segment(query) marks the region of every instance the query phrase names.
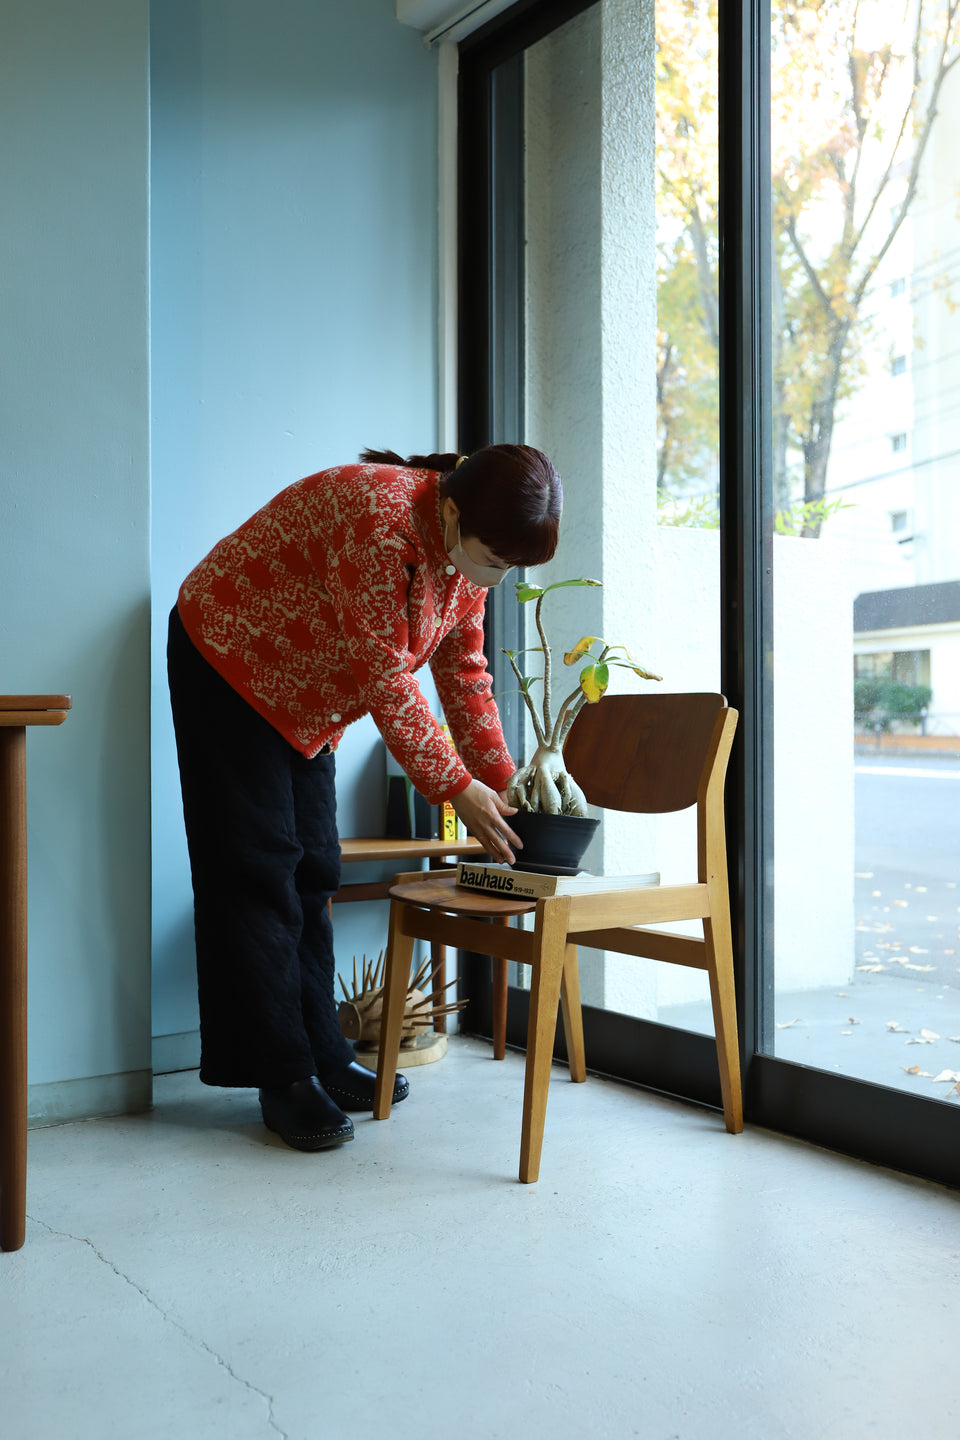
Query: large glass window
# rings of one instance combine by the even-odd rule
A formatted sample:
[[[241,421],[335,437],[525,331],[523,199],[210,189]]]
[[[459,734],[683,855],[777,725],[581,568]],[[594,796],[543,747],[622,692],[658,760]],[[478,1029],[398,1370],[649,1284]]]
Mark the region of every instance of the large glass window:
[[[493,72],[496,112],[517,114],[522,139],[517,187],[522,265],[511,268],[522,295],[522,346],[501,337],[507,372],[519,348],[520,438],[550,454],[565,479],[565,510],[559,552],[547,570],[527,576],[537,584],[584,576],[602,581],[601,590],[567,589],[549,595],[543,610],[548,635],[560,655],[586,634],[626,646],[672,690],[720,690],[719,613],[716,19],[714,9],[665,0],[655,15],[639,3],[590,6]],[[584,950],[580,961],[585,1003],[617,1014],[712,1029],[707,976],[701,971]],[[690,880],[697,872],[695,813],[643,820],[609,811],[584,863],[599,873],[659,872],[665,880]],[[614,670],[611,691],[655,687],[623,670]],[[499,130],[500,158],[508,173],[513,154],[508,137]],[[527,984],[525,967],[515,967],[514,984]],[[538,644],[531,615],[525,644]],[[564,672],[554,684],[575,683],[575,672]]]
[[[955,1184],[960,1178],[955,1135],[960,1076],[960,347],[953,342],[960,281],[960,79],[957,12],[944,1],[899,9],[885,0],[772,0],[602,0],[520,4],[461,48],[461,445],[520,437],[550,452],[564,476],[567,502],[561,549],[546,578],[594,576],[603,590],[550,596],[547,627],[561,649],[585,633],[628,644],[675,690],[724,690],[741,715],[726,791],[747,1118]],[[589,1066],[716,1103],[716,1060],[704,977],[590,952],[581,959]],[[619,873],[658,868],[666,879],[688,873],[694,836],[690,815],[641,822],[608,814],[587,865]],[[522,646],[523,633],[508,634],[509,596],[494,599],[496,643]],[[522,975],[513,975],[509,1035],[523,1042]]]
[[[954,313],[959,293],[960,74],[953,70],[959,27],[950,4],[812,2],[773,6],[771,36],[775,505],[774,567],[776,754],[776,1055],[955,1104],[960,1098],[960,611],[960,376]]]

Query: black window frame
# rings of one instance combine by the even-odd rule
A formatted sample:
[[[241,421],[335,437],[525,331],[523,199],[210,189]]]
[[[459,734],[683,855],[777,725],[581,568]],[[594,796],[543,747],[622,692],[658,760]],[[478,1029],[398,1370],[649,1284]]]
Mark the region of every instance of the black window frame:
[[[741,717],[729,772],[726,800],[745,1120],[864,1159],[960,1188],[960,1116],[949,1104],[790,1062],[773,1055],[773,968],[760,960],[772,951],[773,919],[772,866],[765,863],[773,820],[773,569],[772,438],[770,114],[770,0],[727,0],[719,8],[721,684]],[[460,448],[466,452],[497,440],[520,438],[508,428],[522,421],[520,394],[508,395],[511,371],[518,384],[522,351],[522,306],[511,303],[504,276],[522,277],[522,156],[504,121],[522,114],[522,98],[508,86],[520,87],[522,51],[599,0],[521,0],[459,45],[458,359]],[[588,1059],[601,1056],[601,1072],[720,1109],[719,1079],[713,1038],[585,1006],[584,1023]],[[483,1036],[492,1034],[489,958],[461,956],[462,990],[470,999],[463,1027]],[[528,993],[511,987],[508,1006],[508,1042],[524,1046]],[[503,643],[510,644],[508,610],[492,592],[489,629],[491,664]],[[519,717],[508,714],[508,739],[517,747]],[[493,157],[496,138],[506,159],[500,167]],[[555,1054],[565,1054],[561,1032]]]

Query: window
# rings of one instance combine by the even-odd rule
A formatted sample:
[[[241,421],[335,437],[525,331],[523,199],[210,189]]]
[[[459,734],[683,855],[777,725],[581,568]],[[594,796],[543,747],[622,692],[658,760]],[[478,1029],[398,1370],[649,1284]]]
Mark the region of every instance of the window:
[[[885,651],[854,655],[854,677],[858,680],[886,680],[909,686],[929,685],[930,671],[930,649],[897,652]]]
[[[893,376],[899,376],[906,372],[906,355],[895,355],[892,360],[892,365],[891,367]]]
[[[905,293],[906,284],[904,278],[897,278],[890,283],[890,294],[891,298],[897,298]]]
[[[553,436],[571,501],[566,530],[581,575],[602,559],[605,603],[635,623],[625,596],[649,603],[676,552],[676,573],[705,599],[706,624],[695,638],[707,666],[716,622],[719,685],[741,714],[726,792],[747,1118],[870,1160],[958,1185],[955,1102],[885,1025],[888,1008],[875,1006],[869,1069],[855,997],[892,982],[905,1008],[933,981],[926,958],[903,974],[890,928],[925,918],[930,901],[893,909],[896,876],[879,878],[889,833],[906,870],[931,875],[950,833],[929,820],[934,781],[882,750],[909,731],[928,741],[936,713],[874,720],[868,761],[854,763],[854,680],[893,687],[925,682],[930,652],[888,649],[855,659],[851,595],[903,586],[902,558],[890,538],[909,539],[925,476],[957,450],[926,435],[939,393],[926,363],[912,381],[931,388],[926,410],[901,411],[890,433],[869,376],[893,367],[893,353],[854,347],[840,388],[823,311],[826,296],[844,324],[864,298],[904,294],[919,240],[927,263],[936,239],[926,212],[885,165],[871,163],[877,243],[902,241],[872,285],[873,232],[825,290],[816,272],[834,252],[828,224],[843,223],[836,169],[818,153],[842,135],[845,164],[859,140],[839,58],[854,46],[857,7],[717,5],[691,0],[601,0],[599,28],[582,0],[524,0],[460,46],[461,193],[471,196],[461,230],[460,445],[469,450],[496,438]],[[626,999],[627,977],[595,962],[584,1017],[595,1068],[712,1104],[717,1058],[699,994],[664,1006],[657,972],[639,1013]],[[684,689],[715,684],[674,639],[678,614],[661,603],[643,640],[669,661],[670,683]],[[590,498],[610,465],[609,499],[638,492],[651,511],[642,545],[626,545]],[[639,235],[609,244],[619,172],[601,164],[608,141],[621,177],[637,187]],[[835,60],[822,124],[808,126],[796,66],[820,67]],[[490,1035],[489,963],[466,964],[471,1024]],[[655,154],[687,181],[655,215]],[[522,1044],[527,1019],[523,989],[511,984],[507,1035]],[[876,437],[904,453],[909,435],[925,465],[877,463]],[[948,1010],[958,993],[937,976],[941,1034],[960,1033]],[[719,495],[714,488],[710,416],[719,414]],[[662,397],[683,359],[675,423]],[[847,450],[830,442],[856,400]],[[673,38],[683,41],[687,64],[663,64]],[[862,306],[860,341],[881,344]],[[597,117],[607,81],[625,86]],[[594,358],[627,341],[616,363],[597,365]],[[708,361],[715,357],[721,377],[715,405]],[[651,75],[666,79],[653,115]],[[877,123],[870,144],[902,132]],[[883,17],[892,32],[903,20],[893,6]],[[925,340],[940,318],[918,317]],[[927,92],[893,86],[919,105]],[[953,877],[956,847],[940,867]],[[871,567],[856,587],[851,566]],[[715,114],[718,140],[703,144]],[[659,487],[654,458],[671,480]],[[847,457],[859,447],[857,480]],[[658,222],[663,242],[650,265]]]

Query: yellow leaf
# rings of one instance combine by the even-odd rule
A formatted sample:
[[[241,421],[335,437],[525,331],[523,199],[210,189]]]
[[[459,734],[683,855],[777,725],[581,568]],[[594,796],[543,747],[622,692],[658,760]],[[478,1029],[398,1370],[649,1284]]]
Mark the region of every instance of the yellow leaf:
[[[590,664],[581,670],[579,678],[580,687],[589,704],[597,703],[606,690],[609,679],[609,671],[606,665]]]
[[[582,658],[592,647],[598,641],[599,637],[588,636],[584,636],[577,643],[573,649],[565,653],[563,659],[565,665],[572,665]]]

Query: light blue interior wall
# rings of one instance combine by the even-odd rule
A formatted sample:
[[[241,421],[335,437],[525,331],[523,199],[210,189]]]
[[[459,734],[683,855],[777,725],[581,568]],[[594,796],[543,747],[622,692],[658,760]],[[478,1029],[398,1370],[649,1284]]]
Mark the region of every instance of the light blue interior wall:
[[[149,668],[148,79],[148,6],[144,0],[4,0],[0,15],[0,692],[71,692],[75,708],[60,729],[32,730],[28,736],[29,964],[31,1109],[46,1117],[149,1104]]]
[[[411,451],[434,447],[436,435],[436,360],[437,61],[415,32],[396,23],[392,0],[154,0],[151,24],[152,141],[153,795],[153,1025],[158,1068],[190,1062],[196,1017],[191,895],[164,671],[165,624],[182,578],[211,545],[284,486],[325,465],[352,460],[365,444]],[[383,822],[383,749],[373,725],[365,721],[350,730],[337,755],[341,834],[380,833]],[[353,952],[375,953],[386,940],[385,905],[337,908],[338,956],[348,968]]]

